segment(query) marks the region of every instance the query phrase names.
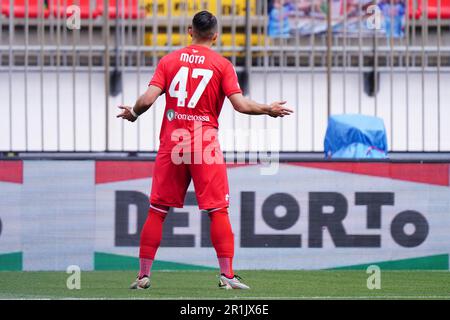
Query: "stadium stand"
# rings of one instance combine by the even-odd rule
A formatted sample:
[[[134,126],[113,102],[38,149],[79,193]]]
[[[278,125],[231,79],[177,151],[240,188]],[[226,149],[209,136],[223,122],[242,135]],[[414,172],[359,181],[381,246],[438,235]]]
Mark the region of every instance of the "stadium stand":
[[[196,10],[207,9],[217,14],[220,20],[220,35],[215,49],[235,63],[238,76],[245,78],[248,63],[254,75],[276,73],[282,70],[289,74],[283,83],[287,86],[293,79],[290,75],[299,74],[301,78],[306,73],[322,74],[329,68],[335,73],[361,75],[356,81],[366,87],[375,64],[381,77],[393,73],[411,73],[411,83],[417,83],[417,76],[422,74],[424,79],[440,79],[442,89],[446,85],[450,64],[450,23],[450,0],[405,0],[407,22],[403,27],[404,35],[390,40],[383,31],[376,32],[360,28],[348,16],[349,28],[347,33],[337,32],[332,36],[331,67],[328,68],[327,33],[320,31],[311,34],[307,32],[297,34],[295,27],[291,29],[288,37],[279,39],[268,35],[269,23],[269,4],[264,0],[251,0],[249,20],[245,17],[245,0],[205,0],[199,1],[171,0],[109,0],[105,8],[103,0],[14,0],[0,0],[1,9],[0,24],[2,31],[0,35],[0,73],[11,86],[15,86],[14,78],[8,76],[12,66],[15,71],[13,75],[27,74],[36,75],[41,72],[46,76],[57,72],[65,75],[69,72],[79,71],[81,75],[102,76],[107,80],[110,69],[104,68],[108,63],[128,76],[141,70],[150,73],[163,55],[189,43],[190,38],[187,34],[190,17]],[[81,22],[79,31],[66,28],[64,7],[76,3],[80,5]],[[297,27],[296,19],[300,17],[290,16],[290,24]],[[432,136],[434,128],[429,126],[426,136]],[[28,21],[24,20],[26,3],[28,5]],[[377,107],[391,103],[389,99],[386,103],[377,102]],[[251,33],[250,41],[246,41],[246,31]],[[410,93],[419,92],[411,84]],[[435,145],[430,145],[426,150],[437,150]],[[116,16],[116,3],[120,14]],[[110,54],[105,54],[107,44]],[[437,19],[440,10],[442,19]],[[418,100],[411,96],[410,101]],[[89,10],[92,16],[89,20]]]
[[[132,19],[142,18],[145,17],[145,11],[142,9],[140,9],[139,2],[138,0],[126,0],[118,1],[118,11],[116,8],[116,0],[110,0],[107,8],[108,12],[108,16],[112,19],[115,19],[117,16],[117,10],[119,15],[119,18]],[[104,6],[103,1],[97,1],[97,7],[96,11],[97,15],[102,15],[104,11]]]
[[[429,19],[438,19],[438,13],[439,9],[438,4],[439,4],[439,0],[408,0],[408,13],[410,19],[420,19],[426,14]],[[440,0],[440,14],[441,19],[450,19],[450,0]]]
[[[80,8],[80,17],[83,19],[89,19],[90,15],[90,10],[92,18],[95,18],[102,13],[97,10],[97,8],[92,6],[93,1],[87,0],[51,0],[51,11],[54,17],[65,17],[66,15],[70,15],[70,12],[66,12],[66,6],[74,5],[78,5]],[[100,2],[102,1],[97,1]]]
[[[26,8],[28,3],[28,18],[38,18],[42,15],[40,7],[43,10],[44,18],[55,17],[64,17],[71,14],[71,12],[66,12],[66,8],[72,5],[78,5],[80,8],[80,15],[81,19],[89,19],[91,13],[93,19],[103,15],[105,9],[103,1],[79,0],[51,0],[47,1],[41,0],[27,0],[15,0],[13,4],[13,13],[10,12],[10,0],[4,0],[2,3],[2,14],[8,17],[13,16],[16,18],[25,18],[26,14]],[[130,19],[145,18],[145,10],[139,6],[139,0],[110,0],[107,9],[109,18],[115,19],[118,11],[120,18]],[[116,1],[118,5],[116,9]]]
[[[438,17],[438,6],[439,0],[428,0],[428,7],[427,14],[429,19],[437,19]],[[441,9],[440,10],[440,17],[443,19],[450,19],[450,0],[440,0]]]
[[[10,12],[10,0],[2,0],[2,14],[8,17],[13,16],[17,18],[24,18],[27,16],[30,18],[38,18],[43,14],[45,18],[48,18],[50,13],[49,9],[45,7],[44,0],[15,0],[13,4],[13,13]],[[28,13],[27,10],[27,3],[28,5]],[[44,9],[42,12],[40,8]]]
[[[421,5],[421,1],[409,0],[408,0],[408,4],[407,9],[409,18],[412,19],[420,19],[422,12]],[[416,1],[416,6],[415,4]]]

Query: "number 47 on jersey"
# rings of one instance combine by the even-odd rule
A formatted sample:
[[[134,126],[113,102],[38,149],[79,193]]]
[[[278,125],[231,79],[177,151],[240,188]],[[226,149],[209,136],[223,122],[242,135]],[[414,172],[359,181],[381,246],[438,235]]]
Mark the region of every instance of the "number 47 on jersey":
[[[177,99],[177,107],[185,107],[186,103],[187,95],[186,87],[189,75],[189,67],[182,66],[176,74],[171,83],[168,92],[170,96]],[[194,68],[192,71],[192,78],[197,78],[201,75],[202,79],[196,89],[189,101],[187,106],[194,109],[209,82],[213,75],[213,71],[208,69]],[[178,83],[178,91],[176,89]]]

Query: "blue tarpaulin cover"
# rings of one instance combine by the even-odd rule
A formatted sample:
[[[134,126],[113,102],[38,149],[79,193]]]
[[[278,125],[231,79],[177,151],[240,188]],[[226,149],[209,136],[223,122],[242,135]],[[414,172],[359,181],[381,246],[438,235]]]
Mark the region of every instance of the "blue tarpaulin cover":
[[[344,115],[334,115],[329,118],[324,144],[325,156],[328,158],[356,158],[360,159],[369,158],[382,159],[387,158],[387,154],[388,150],[386,132],[383,120],[377,117],[357,114],[346,114]]]

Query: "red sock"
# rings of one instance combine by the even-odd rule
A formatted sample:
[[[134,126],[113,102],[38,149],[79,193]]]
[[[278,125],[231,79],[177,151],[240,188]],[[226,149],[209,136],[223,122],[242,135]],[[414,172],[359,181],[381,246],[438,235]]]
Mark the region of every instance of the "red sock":
[[[210,230],[211,240],[214,247],[216,251],[219,262],[220,272],[224,274],[228,277],[232,278],[234,274],[232,266],[232,262],[234,254],[234,236],[229,219],[228,212],[227,208],[223,208],[216,211],[210,212],[209,215],[211,221]]]
[[[151,268],[154,260],[152,259],[140,258],[140,269],[138,277],[140,279],[145,276],[146,276],[150,277],[151,273]]]
[[[140,251],[139,255],[140,259],[140,267],[139,278],[145,275],[150,276],[151,271],[151,267],[155,256],[160,244],[162,237],[162,233],[163,223],[165,219],[167,212],[169,208],[162,206],[151,205],[149,211],[147,219],[141,232],[140,247]]]
[[[223,257],[222,258],[218,258],[220,270],[220,273],[223,274],[230,279],[234,277],[233,269],[232,266],[232,262],[233,258],[229,258]]]

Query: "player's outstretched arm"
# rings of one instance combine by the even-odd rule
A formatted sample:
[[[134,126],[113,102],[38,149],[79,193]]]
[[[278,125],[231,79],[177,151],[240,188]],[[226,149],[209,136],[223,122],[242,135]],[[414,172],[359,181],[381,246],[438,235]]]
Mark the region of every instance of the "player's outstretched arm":
[[[289,115],[294,112],[291,109],[284,107],[285,101],[274,102],[269,105],[264,104],[260,104],[252,100],[245,97],[240,93],[237,93],[230,96],[229,98],[235,110],[241,113],[252,115],[268,115],[272,117],[284,117],[285,115]]]
[[[144,94],[139,97],[133,107],[126,106],[122,105],[117,107],[123,111],[117,115],[117,118],[121,118],[132,122],[136,121],[137,117],[147,111],[153,104],[156,100],[162,93],[162,89],[154,85],[150,85]]]

